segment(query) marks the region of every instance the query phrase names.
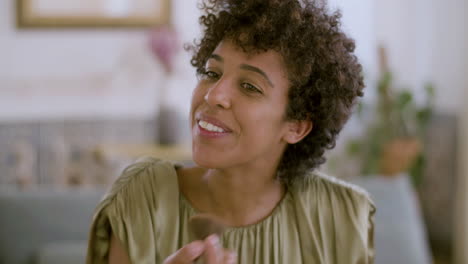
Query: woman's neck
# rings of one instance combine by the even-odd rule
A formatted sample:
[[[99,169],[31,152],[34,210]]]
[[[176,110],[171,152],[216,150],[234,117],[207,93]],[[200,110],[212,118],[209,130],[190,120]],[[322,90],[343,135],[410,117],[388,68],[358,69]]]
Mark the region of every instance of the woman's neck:
[[[194,169],[184,169],[180,171],[179,175],[181,191],[198,211],[211,214],[221,219],[229,226],[245,226],[259,222],[270,215],[273,210],[282,199],[286,191],[283,185],[274,175],[274,170],[270,172],[251,170],[247,174],[245,171],[229,169],[225,170],[193,168]]]

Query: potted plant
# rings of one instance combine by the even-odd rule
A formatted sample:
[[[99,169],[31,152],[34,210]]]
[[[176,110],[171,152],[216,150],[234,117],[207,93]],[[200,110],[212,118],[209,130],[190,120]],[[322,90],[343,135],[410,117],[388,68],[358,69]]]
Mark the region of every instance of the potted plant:
[[[397,175],[403,172],[408,172],[412,177],[413,183],[417,184],[420,180],[425,161],[422,143],[427,125],[431,116],[434,96],[434,87],[430,84],[425,84],[425,102],[419,106],[415,101],[412,91],[407,89],[395,89],[391,72],[387,64],[385,49],[381,46],[379,53],[381,75],[377,84],[377,100],[375,105],[367,105],[363,103],[359,104],[358,116],[364,124],[363,113],[373,113],[370,123],[366,127],[362,137],[350,140],[347,145],[347,153],[357,158],[361,175],[377,175],[390,176]]]

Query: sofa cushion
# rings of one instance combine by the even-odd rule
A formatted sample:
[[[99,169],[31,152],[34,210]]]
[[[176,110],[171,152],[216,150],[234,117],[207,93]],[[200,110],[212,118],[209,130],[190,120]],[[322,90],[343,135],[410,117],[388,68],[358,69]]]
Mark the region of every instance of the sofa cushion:
[[[430,249],[424,222],[416,194],[407,175],[400,175],[393,177],[372,176],[353,179],[352,182],[368,190],[377,207],[375,218],[375,248],[376,252],[375,263],[380,264],[410,263],[425,264],[432,263]]]
[[[37,252],[36,257],[35,263],[38,264],[85,264],[86,260],[87,241],[63,241],[59,242],[49,243],[45,245]]]
[[[32,190],[22,191],[17,189],[0,186],[0,264],[25,264],[33,262],[34,254],[46,244],[58,241],[86,241],[87,239],[94,209],[104,193],[104,189],[56,189],[48,187],[43,187]]]

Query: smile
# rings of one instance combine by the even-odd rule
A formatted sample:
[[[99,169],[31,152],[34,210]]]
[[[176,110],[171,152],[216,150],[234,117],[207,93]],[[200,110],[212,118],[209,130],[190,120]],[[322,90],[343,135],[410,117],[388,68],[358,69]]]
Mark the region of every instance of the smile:
[[[220,127],[217,126],[208,122],[201,120],[198,123],[199,126],[208,131],[212,132],[216,132],[221,133],[226,132],[225,130]]]

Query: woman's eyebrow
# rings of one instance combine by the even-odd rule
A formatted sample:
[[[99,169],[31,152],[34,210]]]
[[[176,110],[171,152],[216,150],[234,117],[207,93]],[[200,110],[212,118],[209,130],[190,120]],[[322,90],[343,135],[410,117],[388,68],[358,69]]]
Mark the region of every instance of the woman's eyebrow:
[[[222,57],[216,54],[212,54],[207,58],[209,59],[213,59],[220,62],[223,62],[224,60]]]
[[[258,73],[264,77],[267,81],[270,86],[273,87],[274,87],[273,83],[272,82],[269,78],[267,74],[265,72],[258,68],[254,66],[246,64],[241,64],[240,67],[242,69],[252,71]]]
[[[245,64],[241,64],[240,67],[242,69],[252,71],[258,73],[263,76],[271,87],[275,87],[274,86],[272,82],[266,73],[259,68],[251,65]],[[208,59],[213,59],[219,62],[223,62],[225,60],[219,55],[214,53],[210,55]]]

